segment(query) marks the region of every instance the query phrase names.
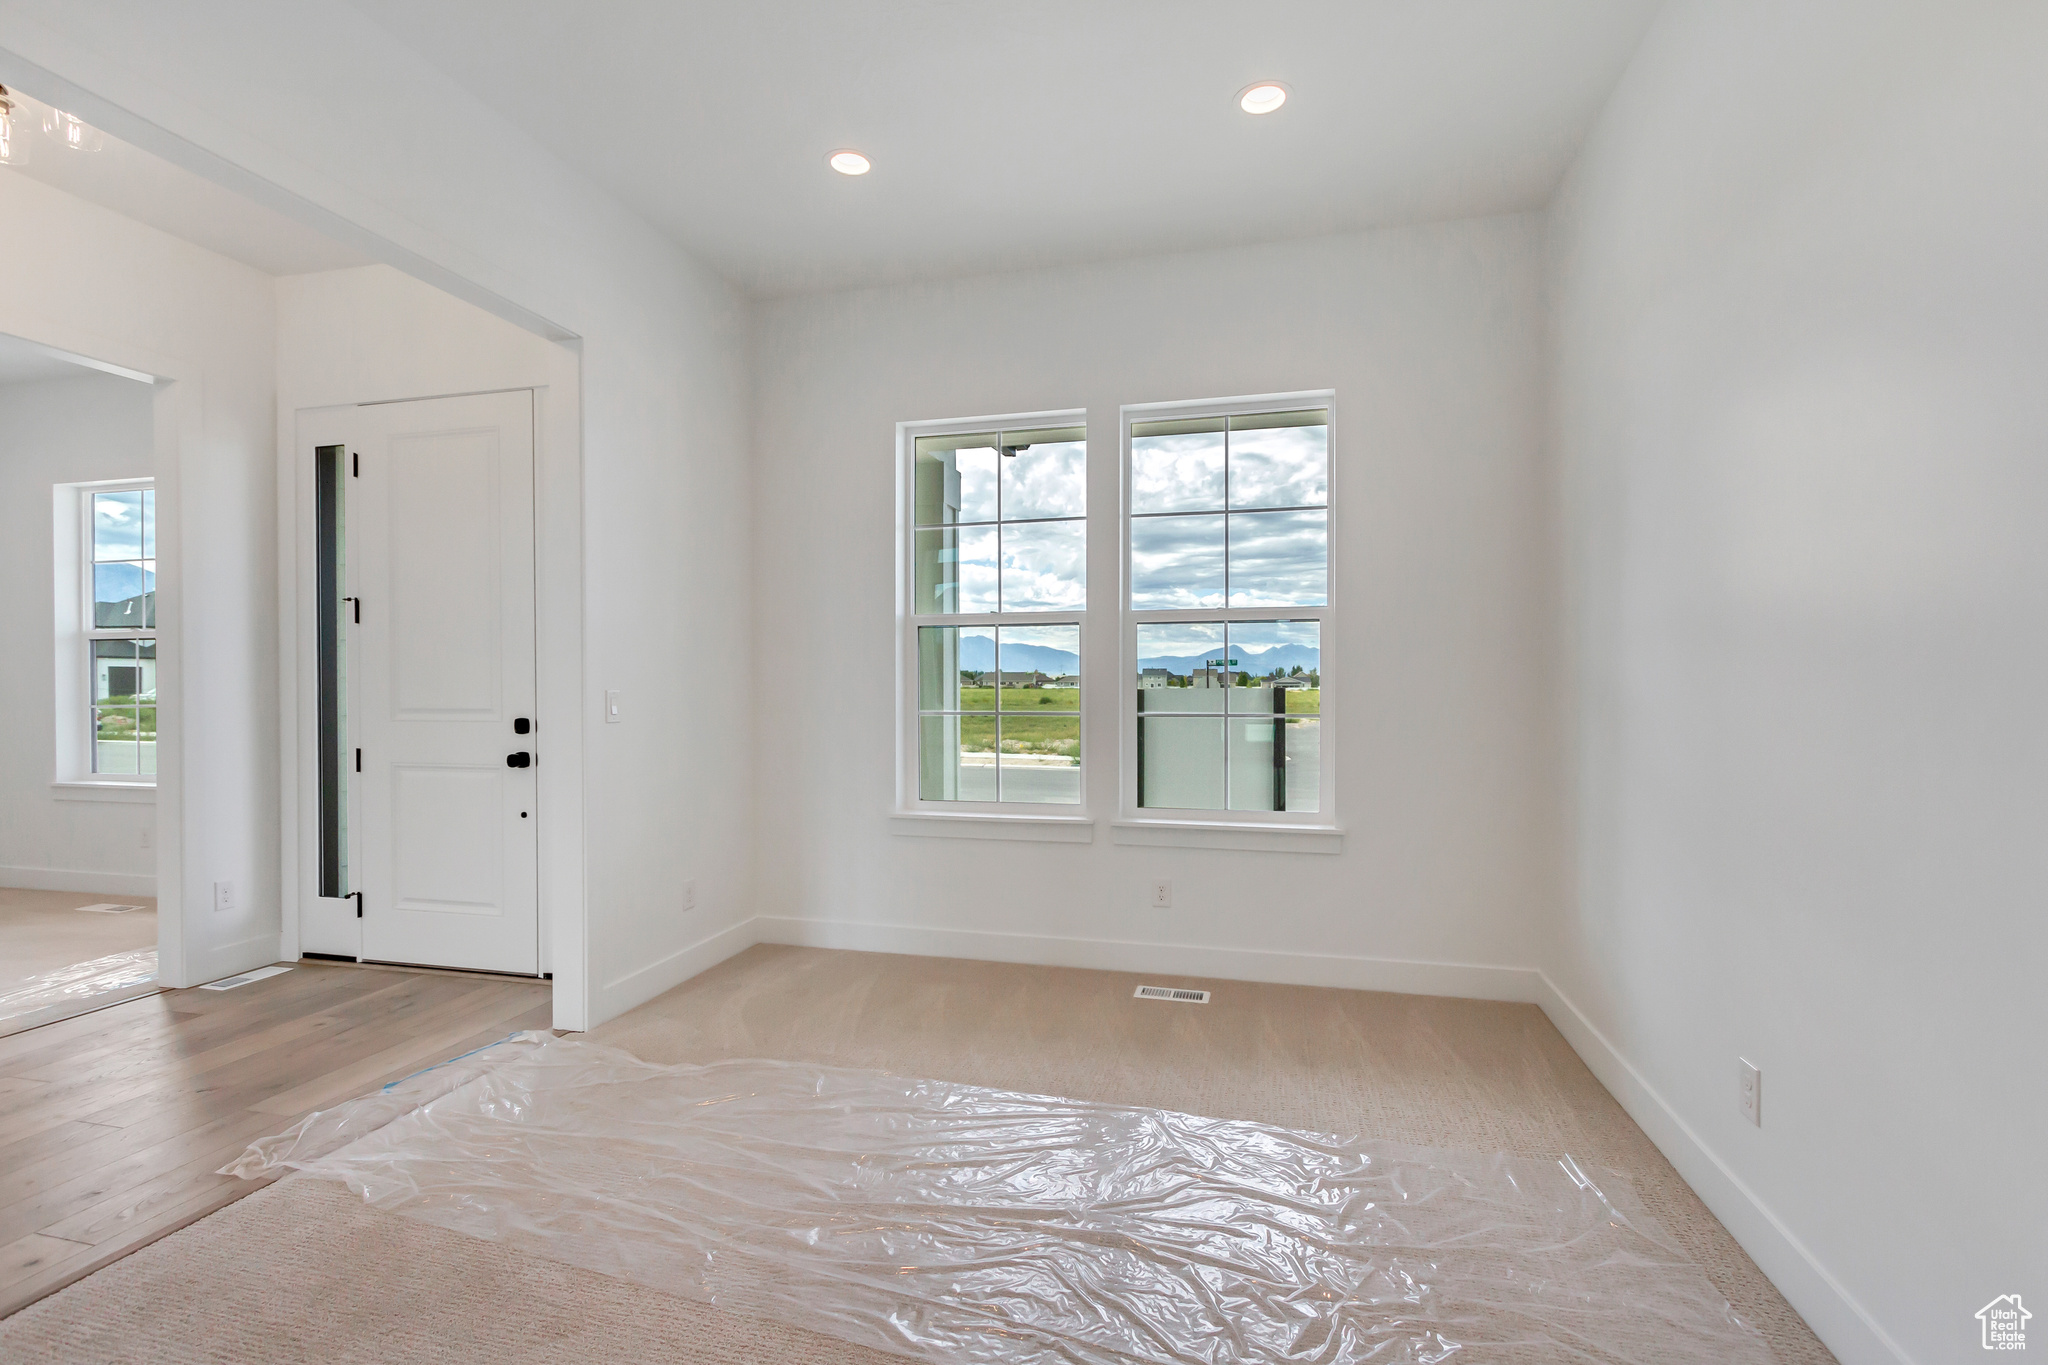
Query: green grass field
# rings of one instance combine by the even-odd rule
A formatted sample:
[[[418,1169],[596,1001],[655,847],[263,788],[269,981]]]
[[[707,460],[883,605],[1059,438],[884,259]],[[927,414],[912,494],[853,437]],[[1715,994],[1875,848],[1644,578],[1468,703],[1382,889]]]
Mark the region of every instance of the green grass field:
[[[1080,751],[1079,690],[1074,688],[962,688],[959,692],[959,707],[965,712],[960,721],[960,745],[963,753],[988,753],[997,749],[997,705],[1001,712],[1001,752],[1063,756],[1078,760]],[[1320,715],[1320,689],[1290,689],[1287,695],[1288,715]]]
[[[1078,760],[1080,747],[1079,715],[1041,715],[1005,713],[1001,725],[1001,750],[1006,753],[1056,755]],[[983,713],[963,716],[960,722],[962,752],[991,752],[996,749],[997,716]]]

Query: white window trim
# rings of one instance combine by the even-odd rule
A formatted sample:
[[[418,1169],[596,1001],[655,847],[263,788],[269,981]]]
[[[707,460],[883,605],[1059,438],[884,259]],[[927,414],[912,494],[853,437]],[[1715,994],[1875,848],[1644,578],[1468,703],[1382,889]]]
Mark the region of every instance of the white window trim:
[[[1124,405],[1119,409],[1118,607],[1122,658],[1117,688],[1119,726],[1119,811],[1111,830],[1113,843],[1275,851],[1341,852],[1343,832],[1336,812],[1336,732],[1340,710],[1329,702],[1342,694],[1336,652],[1341,514],[1338,489],[1338,416],[1335,390],[1326,389],[1216,399]],[[1329,422],[1327,553],[1325,603],[1319,607],[1266,607],[1135,611],[1130,608],[1130,430],[1135,422],[1204,417],[1219,417],[1310,408],[1328,409]],[[1141,808],[1137,805],[1136,635],[1139,624],[1197,619],[1229,623],[1272,620],[1278,618],[1319,621],[1320,681],[1324,704],[1320,720],[1321,766],[1318,811],[1311,813]]]
[[[157,638],[161,660],[161,626],[142,632],[107,632],[94,626],[92,571],[93,558],[92,497],[99,493],[155,488],[156,478],[150,476],[60,484],[54,487],[53,579],[56,589],[55,767],[51,787],[56,799],[125,802],[153,802],[158,782],[157,775],[100,774],[93,771],[92,691],[94,671],[90,658],[91,641],[100,638]]]
[[[893,832],[902,835],[1007,839],[1041,842],[1092,842],[1094,818],[1088,811],[1089,774],[1095,759],[1086,745],[1086,700],[1090,691],[1085,608],[1075,611],[968,613],[915,615],[914,459],[916,438],[995,430],[1087,426],[1086,409],[1057,410],[898,423],[895,458],[897,474],[897,575],[898,693],[896,806],[890,822]],[[917,630],[922,625],[978,626],[1069,625],[1079,626],[1083,747],[1079,806],[1042,806],[1012,802],[926,801],[918,796],[918,752],[919,732]],[[1084,523],[1091,538],[1098,523],[1094,507],[1088,507]],[[1096,601],[1099,585],[1088,584],[1089,601]]]

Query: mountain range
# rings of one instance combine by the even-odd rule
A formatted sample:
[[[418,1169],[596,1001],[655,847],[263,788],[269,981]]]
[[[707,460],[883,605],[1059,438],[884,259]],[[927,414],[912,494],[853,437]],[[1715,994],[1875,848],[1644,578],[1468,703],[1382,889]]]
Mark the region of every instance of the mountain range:
[[[1226,658],[1236,659],[1236,669],[1264,677],[1276,668],[1286,671],[1298,665],[1305,671],[1320,670],[1320,650],[1288,643],[1259,650],[1238,647],[1226,654],[1220,649],[1198,655],[1145,657],[1139,660],[1139,668],[1165,668],[1174,674],[1186,676],[1211,659]],[[1078,656],[1073,652],[1035,645],[1007,645],[1004,650],[1004,670],[1020,672],[1029,669],[1056,676],[1074,673],[1078,665]],[[985,671],[995,668],[995,643],[986,637],[970,636],[960,640],[959,666],[964,670]]]

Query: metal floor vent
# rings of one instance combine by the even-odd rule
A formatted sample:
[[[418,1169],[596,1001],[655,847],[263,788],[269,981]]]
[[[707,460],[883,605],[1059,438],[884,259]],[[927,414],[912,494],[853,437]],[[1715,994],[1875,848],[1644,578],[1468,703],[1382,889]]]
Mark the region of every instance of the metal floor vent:
[[[144,909],[141,905],[106,903],[96,903],[75,908],[81,912],[116,914],[122,914]]]
[[[1151,985],[1139,985],[1134,992],[1134,998],[1189,1003],[1209,1003],[1210,992],[1202,990]]]
[[[273,965],[226,978],[215,982],[202,985],[199,989],[218,991],[232,989],[252,982],[269,978],[289,971],[289,967]]]

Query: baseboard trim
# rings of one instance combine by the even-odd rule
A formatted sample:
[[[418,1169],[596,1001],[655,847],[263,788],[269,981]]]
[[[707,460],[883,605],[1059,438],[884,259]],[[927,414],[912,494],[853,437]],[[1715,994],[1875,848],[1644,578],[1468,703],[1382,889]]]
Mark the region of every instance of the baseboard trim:
[[[1574,1050],[1843,1365],[1915,1365],[1911,1357],[1794,1234],[1676,1112],[1640,1072],[1544,973],[1537,972],[1540,1006]]]
[[[1098,939],[763,916],[754,920],[757,941],[791,945],[1072,967],[1211,979],[1319,986],[1530,1003],[1539,1001],[1540,975],[1535,969]]]
[[[278,932],[272,931],[233,942],[188,951],[186,956],[191,975],[182,985],[187,989],[274,964],[291,965],[279,956],[280,937]]]
[[[759,942],[756,919],[748,918],[604,984],[597,990],[590,1014],[592,1028],[659,995]]]
[[[0,885],[17,889],[121,895],[155,898],[157,894],[157,879],[155,875],[28,867],[0,866]]]

